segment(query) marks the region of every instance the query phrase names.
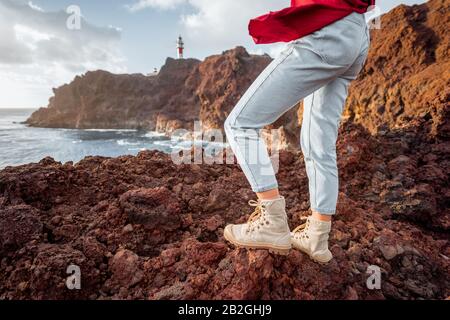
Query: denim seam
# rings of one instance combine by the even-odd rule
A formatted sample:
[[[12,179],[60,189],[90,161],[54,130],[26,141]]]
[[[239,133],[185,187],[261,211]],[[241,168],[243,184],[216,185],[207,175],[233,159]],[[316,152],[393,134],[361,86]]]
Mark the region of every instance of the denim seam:
[[[239,143],[237,140],[238,138],[234,136],[234,140],[236,141],[237,146],[236,150],[237,149],[241,156],[245,165],[250,173],[253,184],[253,185],[258,186],[256,178],[253,172],[250,167],[250,165],[246,162],[248,162],[241,150],[240,146],[239,148]],[[241,166],[243,165],[241,164],[240,164]],[[244,139],[245,141],[245,136]]]
[[[239,141],[238,143],[237,138],[235,135],[233,131],[233,128],[229,128],[231,129],[231,134],[233,139],[236,144],[236,148],[235,148],[242,158],[244,163],[247,167],[248,168],[248,172],[250,172],[250,177],[251,179],[250,184],[252,187],[253,189],[253,185],[257,186],[256,180],[254,176],[252,171],[250,170],[250,166],[248,165],[244,155],[242,153],[239,146]],[[242,166],[241,162],[240,165]]]
[[[314,188],[313,188],[311,197],[313,201],[312,200],[311,206],[316,206],[316,171],[314,159],[312,159],[311,154],[312,154],[311,149],[311,124],[313,113],[313,109],[315,98],[315,93],[316,95],[315,91],[312,96],[309,113],[309,119],[308,134],[308,158],[312,161],[314,178]]]
[[[314,159],[312,159],[314,174],[314,205],[316,208],[317,204],[317,177],[316,164]]]
[[[309,121],[308,128],[308,157],[311,158],[311,126],[312,112],[315,96],[315,92],[313,92],[311,100],[310,108],[309,112],[309,116],[308,123]]]

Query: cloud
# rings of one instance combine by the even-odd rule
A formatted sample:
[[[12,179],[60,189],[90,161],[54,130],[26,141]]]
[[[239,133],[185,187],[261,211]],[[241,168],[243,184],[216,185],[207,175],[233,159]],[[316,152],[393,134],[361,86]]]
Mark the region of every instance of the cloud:
[[[35,4],[31,1],[29,1],[28,4],[29,7],[37,11],[44,12],[44,10],[42,8]]]
[[[190,37],[204,41],[219,42],[229,47],[239,44],[246,44],[251,40],[248,35],[247,28],[249,20],[254,17],[275,9],[288,5],[288,1],[281,2],[274,0],[267,0],[263,1],[259,0],[232,1],[228,0],[217,0],[213,1],[207,0],[189,0],[190,5],[195,8],[195,13],[181,16],[181,21],[187,32]]]
[[[65,24],[69,16],[65,11],[53,12],[48,12],[38,7],[31,2],[7,0],[0,0],[0,87],[8,87],[23,88],[13,93],[7,92],[0,97],[0,105],[7,106],[4,101],[11,101],[5,96],[12,93],[20,97],[16,105],[37,106],[43,105],[51,94],[51,88],[72,80],[75,75],[93,69],[102,69],[114,72],[126,72],[124,65],[124,59],[119,49],[119,43],[121,36],[120,29],[113,27],[96,27],[81,17],[81,30],[69,30]],[[28,98],[27,93],[31,87],[33,92]],[[38,90],[41,90],[40,98],[36,99]]]

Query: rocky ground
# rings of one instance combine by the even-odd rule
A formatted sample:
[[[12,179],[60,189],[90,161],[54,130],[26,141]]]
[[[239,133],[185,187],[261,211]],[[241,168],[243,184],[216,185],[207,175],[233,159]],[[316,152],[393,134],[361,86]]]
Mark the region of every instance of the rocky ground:
[[[252,208],[245,205],[253,196],[245,179],[237,165],[174,165],[167,154],[152,151],[113,159],[98,157],[87,158],[76,164],[60,164],[47,157],[39,163],[6,169],[0,172],[0,298],[5,299],[226,299],[441,299],[449,297],[449,196],[449,144],[419,140],[413,132],[401,131],[372,137],[362,126],[346,122],[341,129],[338,147],[341,188],[338,210],[331,237],[331,249],[336,259],[324,266],[313,263],[303,254],[293,250],[287,257],[271,255],[265,250],[234,249],[224,241],[222,233],[226,223],[246,221]],[[291,227],[300,223],[300,217],[308,214],[307,180],[301,153],[281,152],[280,157],[281,169],[278,175],[283,193],[286,197]],[[82,269],[82,291],[71,291],[65,288],[66,268],[72,262]],[[366,285],[368,265],[378,265],[382,271],[381,290],[369,290]]]

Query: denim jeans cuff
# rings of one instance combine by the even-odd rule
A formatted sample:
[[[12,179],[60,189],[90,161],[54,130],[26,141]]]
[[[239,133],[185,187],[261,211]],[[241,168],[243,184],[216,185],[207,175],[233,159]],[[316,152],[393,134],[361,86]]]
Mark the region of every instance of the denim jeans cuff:
[[[312,210],[319,213],[319,214],[326,215],[335,215],[336,211],[336,210],[329,209],[315,208],[311,207],[311,211]]]
[[[253,192],[258,193],[259,193],[275,189],[279,188],[278,187],[278,183],[274,183],[266,186],[260,186],[252,187]]]

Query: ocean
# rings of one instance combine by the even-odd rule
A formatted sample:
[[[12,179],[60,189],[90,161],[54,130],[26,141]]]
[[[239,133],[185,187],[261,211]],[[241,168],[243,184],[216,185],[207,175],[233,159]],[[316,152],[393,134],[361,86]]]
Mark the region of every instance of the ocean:
[[[77,162],[87,156],[101,156],[114,157],[122,155],[134,155],[144,150],[157,150],[168,153],[174,150],[191,148],[193,142],[172,139],[159,133],[133,130],[114,130],[92,129],[87,130],[35,128],[22,124],[32,113],[34,109],[12,109],[0,108],[0,169],[10,166],[15,166],[39,161],[43,158],[49,156],[62,163],[70,161]]]

